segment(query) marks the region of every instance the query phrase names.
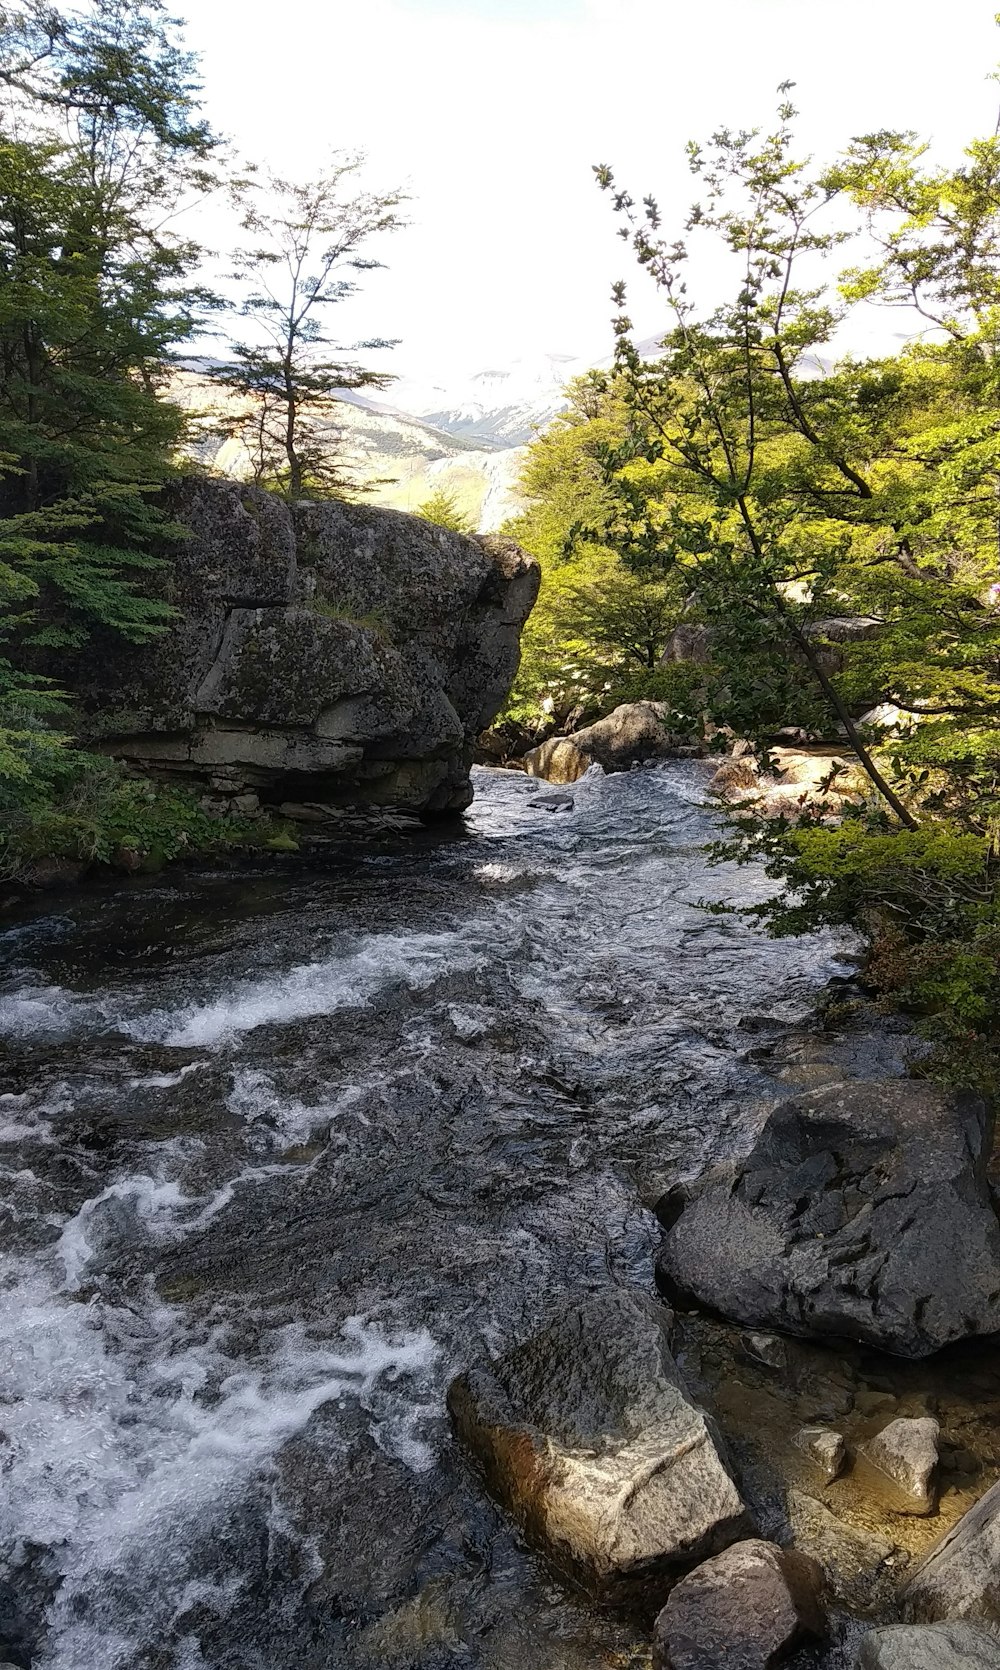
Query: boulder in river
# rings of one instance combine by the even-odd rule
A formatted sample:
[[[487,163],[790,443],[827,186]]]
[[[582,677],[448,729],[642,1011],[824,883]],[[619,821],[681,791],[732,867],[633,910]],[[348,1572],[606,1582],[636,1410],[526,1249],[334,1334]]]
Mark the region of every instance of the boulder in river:
[[[667,1196],[660,1209],[668,1231],[657,1264],[664,1293],[686,1307],[700,1306],[751,1327],[772,1327],[804,1337],[847,1337],[907,1357],[922,1357],[956,1340],[1000,1331],[1000,1229],[986,1173],[994,1129],[985,1102],[971,1095],[951,1095],[928,1084],[904,1081],[840,1083],[782,1102],[772,1111],[746,1160],[714,1169],[689,1193]]]
[[[1000,1623],[1000,1483],[996,1484],[970,1509],[933,1548],[904,1587],[902,1598],[906,1617],[932,1622],[962,1617]]]
[[[597,1592],[632,1592],[670,1580],[750,1532],[749,1520],[711,1420],[691,1398],[668,1346],[669,1312],[652,1301],[614,1288],[567,1305],[550,1325],[497,1360],[472,1369],[453,1382],[447,1398],[455,1429],[482,1469],[489,1488],[555,1562]]]
[[[428,815],[459,810],[471,801],[470,768],[476,738],[500,710],[518,667],[520,630],[538,594],[539,566],[512,542],[495,536],[469,538],[400,512],[336,501],[291,503],[247,484],[192,478],[173,489],[171,512],[189,533],[155,581],[176,613],[168,630],[141,649],[94,640],[72,669],[61,661],[60,672],[81,699],[90,743],[161,778],[198,788],[220,813],[251,792],[268,806],[324,803],[396,806]]]
[[[858,1483],[872,1482],[889,1507],[898,1512],[926,1515],[933,1511],[936,1499],[939,1423],[931,1417],[897,1418],[861,1447],[858,1456]]]
[[[818,1426],[802,1428],[796,1436],[796,1446],[807,1454],[828,1483],[838,1477],[846,1463],[846,1448],[842,1435],[834,1430]]]
[[[678,740],[667,727],[669,709],[665,703],[642,701],[622,705],[601,720],[570,735],[551,738],[530,751],[525,757],[525,767],[530,775],[561,784],[578,781],[595,763],[608,773],[626,772],[633,764],[672,756],[678,752]]]
[[[698,1567],[675,1587],[656,1621],[653,1662],[656,1670],[770,1670],[803,1641],[825,1634],[822,1569],[814,1559],[764,1541],[750,1540],[735,1544]]]
[[[858,1660],[858,1670],[1000,1670],[1000,1636],[979,1626],[963,1622],[951,1622],[922,1627],[895,1625],[876,1629],[863,1640]]]

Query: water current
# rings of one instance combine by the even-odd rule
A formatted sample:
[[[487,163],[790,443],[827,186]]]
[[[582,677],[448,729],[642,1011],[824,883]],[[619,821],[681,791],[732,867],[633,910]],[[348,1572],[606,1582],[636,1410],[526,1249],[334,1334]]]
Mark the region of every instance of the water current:
[[[718,1154],[746,1146],[774,1088],[749,1049],[760,1035],[804,1016],[839,964],[834,940],[769,941],[745,920],[704,912],[699,900],[759,900],[772,886],[756,870],[706,864],[714,817],[702,803],[706,768],[693,762],[581,782],[572,811],[545,812],[537,786],[516,773],[481,772],[465,830],[412,836],[255,873],[184,871],[83,892],[1,935],[0,1224],[0,1643],[31,1670],[586,1670],[644,1662],[644,1633],[566,1593],[490,1505],[451,1438],[443,1404],[448,1378],[479,1352],[524,1337],[564,1295],[617,1280],[651,1290],[655,1198]]]

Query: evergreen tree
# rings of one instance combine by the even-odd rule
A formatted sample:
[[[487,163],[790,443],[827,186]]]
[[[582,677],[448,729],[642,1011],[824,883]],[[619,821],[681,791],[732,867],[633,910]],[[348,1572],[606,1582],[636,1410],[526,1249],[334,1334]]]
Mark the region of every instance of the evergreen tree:
[[[290,498],[335,494],[350,485],[349,474],[337,453],[335,426],[338,399],[348,390],[385,387],[390,377],[360,365],[352,355],[394,345],[376,338],[344,348],[330,335],[328,311],[354,294],[358,287],[354,274],[379,268],[383,263],[364,251],[380,236],[399,227],[401,194],[358,191],[355,185],[362,158],[337,158],[315,180],[299,183],[268,173],[244,186],[245,208],[243,226],[254,242],[236,251],[234,276],[247,291],[237,311],[248,327],[249,339],[233,345],[233,360],[217,374],[246,404],[238,426],[250,455],[255,479],[285,493]]]
[[[214,139],[196,114],[195,68],[158,0],[94,0],[84,14],[62,14],[41,0],[27,2],[0,10],[0,83],[6,90],[6,111],[0,123],[0,640],[6,659],[0,667],[0,693],[23,714],[44,700],[35,670],[55,653],[78,649],[98,627],[138,642],[161,629],[169,610],[143,592],[159,553],[175,534],[155,498],[168,474],[183,420],[159,391],[172,348],[192,332],[203,296],[187,277],[199,251],[164,227],[189,193],[205,190]],[[23,726],[15,716],[4,759],[17,754]]]
[[[460,509],[455,496],[443,489],[438,489],[427,498],[417,509],[416,514],[433,524],[461,534],[470,535],[476,532],[475,519]]]

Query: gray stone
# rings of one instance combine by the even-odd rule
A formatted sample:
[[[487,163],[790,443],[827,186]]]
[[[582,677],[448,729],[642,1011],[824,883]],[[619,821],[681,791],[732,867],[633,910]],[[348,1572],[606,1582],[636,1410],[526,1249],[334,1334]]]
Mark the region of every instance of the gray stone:
[[[874,1630],[862,1643],[858,1660],[858,1670],[1000,1670],[1000,1638],[991,1631],[967,1623],[955,1622],[922,1627],[894,1625]]]
[[[859,1483],[866,1484],[873,1482],[878,1492],[894,1511],[923,1515],[932,1513],[936,1500],[939,1423],[930,1417],[896,1419],[862,1446],[858,1454],[857,1478]]]
[[[460,536],[403,513],[332,502],[293,506],[254,487],[214,480],[188,480],[174,490],[171,511],[190,533],[160,577],[164,598],[177,612],[169,631],[141,649],[102,644],[84,653],[71,678],[88,714],[88,741],[105,751],[201,792],[225,773],[232,794],[257,793],[269,806],[284,801],[395,805],[423,813],[459,811],[472,799],[469,772],[476,737],[500,710],[518,667],[520,630],[537,595],[539,568],[509,540]]]
[[[842,1435],[834,1430],[818,1426],[811,1426],[800,1429],[795,1441],[798,1448],[808,1455],[827,1481],[835,1480],[843,1470],[846,1462],[846,1448]]]
[[[668,706],[662,703],[644,701],[620,706],[603,719],[568,736],[551,738],[525,755],[524,763],[528,774],[561,784],[577,781],[595,763],[608,773],[628,771],[636,762],[665,758],[676,752],[678,741],[667,728]]]
[[[987,1491],[931,1550],[906,1584],[902,1595],[905,1617],[930,1622],[960,1617],[1000,1623],[1000,1482]]]
[[[575,803],[574,796],[567,794],[539,794],[532,799],[531,804],[534,809],[552,812],[570,811],[574,809]]]
[[[769,1670],[803,1641],[824,1635],[823,1576],[816,1560],[757,1539],[735,1544],[698,1567],[675,1587],[655,1623],[653,1670],[751,1670]]]
[[[614,1288],[568,1305],[546,1329],[498,1359],[461,1375],[449,1389],[448,1404],[457,1433],[479,1463],[489,1488],[554,1562],[599,1593],[660,1585],[752,1530],[711,1419],[692,1400],[668,1347],[669,1312],[652,1301]]]
[[[774,1108],[747,1159],[713,1169],[684,1197],[671,1196],[660,1209],[668,1231],[657,1263],[661,1288],[684,1309],[699,1305],[751,1327],[771,1327],[806,1337],[845,1337],[909,1357],[922,1357],[955,1340],[1000,1331],[1000,1229],[986,1173],[992,1140],[992,1119],[982,1099],[946,1093],[928,1084],[902,1080],[883,1082],[852,1081],[803,1094]]]

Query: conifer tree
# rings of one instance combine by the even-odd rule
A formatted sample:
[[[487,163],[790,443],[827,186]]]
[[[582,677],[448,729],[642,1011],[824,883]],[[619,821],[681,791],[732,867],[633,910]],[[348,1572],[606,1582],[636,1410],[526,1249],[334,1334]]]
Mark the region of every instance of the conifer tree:
[[[338,156],[312,181],[298,182],[266,172],[244,183],[243,229],[253,241],[234,252],[234,277],[245,292],[237,310],[247,334],[232,347],[232,359],[216,373],[244,403],[244,413],[238,425],[251,458],[254,478],[296,500],[307,494],[329,496],[350,486],[349,472],[338,452],[335,433],[338,401],[345,391],[385,387],[390,377],[360,364],[354,355],[394,346],[391,342],[373,338],[344,348],[330,332],[329,310],[357,292],[356,274],[381,267],[381,261],[367,252],[373,240],[401,226],[399,192],[373,193],[355,188],[363,158]]]
[[[0,654],[0,693],[22,710],[39,704],[38,667],[82,646],[94,630],[108,630],[138,642],[160,629],[169,610],[145,594],[152,568],[174,532],[155,498],[168,473],[183,419],[160,392],[172,349],[193,330],[203,296],[188,276],[199,250],[169,230],[173,215],[189,196],[206,188],[215,140],[198,115],[194,65],[158,0],[93,0],[84,13],[61,13],[43,0],[0,8],[0,83],[6,98],[0,129]]]

